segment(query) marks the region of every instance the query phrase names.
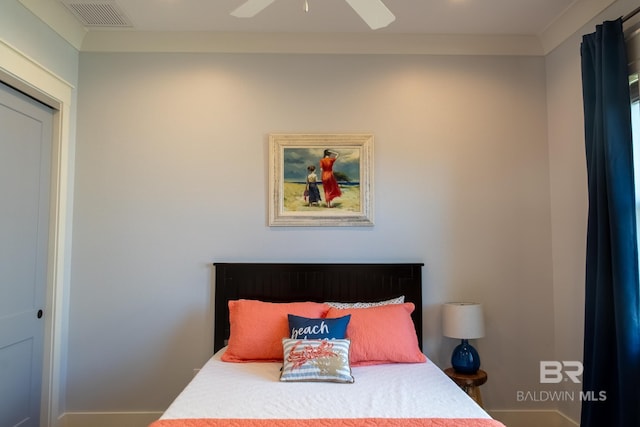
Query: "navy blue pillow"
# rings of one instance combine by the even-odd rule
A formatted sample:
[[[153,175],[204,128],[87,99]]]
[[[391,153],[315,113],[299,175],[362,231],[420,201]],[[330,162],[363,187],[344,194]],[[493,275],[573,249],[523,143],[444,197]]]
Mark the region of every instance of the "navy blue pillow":
[[[346,331],[351,315],[347,315],[339,318],[319,318],[315,319],[302,317],[290,314],[288,314],[289,329],[290,333],[290,338],[295,339],[342,339],[346,338]]]

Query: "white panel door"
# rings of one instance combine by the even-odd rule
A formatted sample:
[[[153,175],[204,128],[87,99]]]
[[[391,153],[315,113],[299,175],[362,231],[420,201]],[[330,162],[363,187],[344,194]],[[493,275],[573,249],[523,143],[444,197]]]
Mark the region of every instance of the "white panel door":
[[[44,316],[47,275],[47,251],[48,247],[51,150],[53,114],[49,108],[0,83],[0,427],[39,427],[41,396]]]

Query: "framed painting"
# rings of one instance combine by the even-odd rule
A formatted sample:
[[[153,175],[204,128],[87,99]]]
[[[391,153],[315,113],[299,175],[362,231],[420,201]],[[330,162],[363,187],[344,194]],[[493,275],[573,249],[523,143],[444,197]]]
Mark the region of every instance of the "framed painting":
[[[269,134],[269,226],[373,226],[373,134]]]

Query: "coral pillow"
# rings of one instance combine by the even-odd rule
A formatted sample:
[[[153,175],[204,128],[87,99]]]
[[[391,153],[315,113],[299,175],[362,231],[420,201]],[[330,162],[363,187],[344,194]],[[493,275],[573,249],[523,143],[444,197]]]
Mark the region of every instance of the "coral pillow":
[[[272,303],[255,300],[244,300],[230,300],[228,304],[229,309],[230,335],[227,349],[220,359],[227,362],[282,361],[283,357],[282,338],[289,338],[288,314],[294,314],[299,316],[317,318],[324,316],[328,308],[327,304],[311,302]]]
[[[391,363],[410,363],[425,362],[426,358],[419,348],[415,327],[411,318],[411,314],[415,308],[414,303],[406,303],[364,308],[339,309],[331,307],[325,317],[333,318],[352,315],[347,330],[347,338],[351,340],[350,358],[351,366],[358,366]]]

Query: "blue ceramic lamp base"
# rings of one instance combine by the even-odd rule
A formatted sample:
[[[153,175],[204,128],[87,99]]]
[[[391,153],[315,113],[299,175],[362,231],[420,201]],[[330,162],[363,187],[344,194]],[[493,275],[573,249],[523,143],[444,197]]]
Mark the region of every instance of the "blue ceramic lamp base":
[[[451,359],[452,366],[456,372],[467,374],[475,374],[478,370],[480,366],[480,359],[478,353],[474,347],[469,344],[467,339],[462,339],[462,342],[454,350]]]

